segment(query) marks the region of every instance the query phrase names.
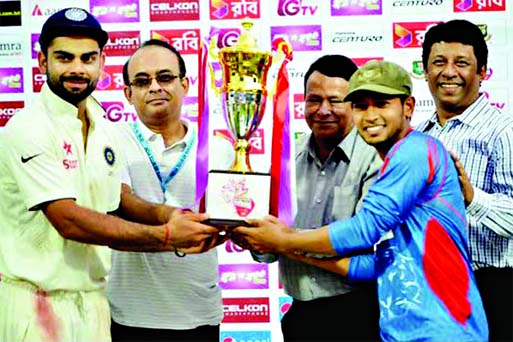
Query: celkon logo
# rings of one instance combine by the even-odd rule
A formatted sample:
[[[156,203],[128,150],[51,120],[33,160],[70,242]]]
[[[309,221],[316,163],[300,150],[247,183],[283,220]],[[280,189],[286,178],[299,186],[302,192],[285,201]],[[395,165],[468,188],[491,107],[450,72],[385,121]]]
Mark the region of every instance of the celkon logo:
[[[104,49],[107,56],[129,56],[133,54],[137,49],[140,45],[140,31],[117,31],[115,32],[109,32],[109,39]]]
[[[263,128],[258,128],[253,134],[250,138],[249,141],[251,147],[249,150],[249,154],[265,154],[264,137],[264,133]],[[228,140],[232,144],[235,142],[230,132],[226,129],[214,129],[213,133],[214,135]]]
[[[232,0],[210,0],[210,19],[238,19],[243,18],[252,19],[256,19],[260,18],[260,2],[257,0],[238,0],[240,1]]]
[[[475,0],[477,1],[469,0],[453,0],[453,8],[454,12],[465,12],[488,11],[505,11],[506,0]]]
[[[7,101],[5,102],[0,102],[0,127],[3,127],[7,123],[9,119],[21,109],[25,106],[23,101]]]
[[[154,39],[158,39],[166,41],[174,47],[183,54],[197,54],[199,50],[200,29],[189,29],[187,30],[167,30],[151,31],[151,37]]]
[[[440,22],[410,22],[408,23],[393,23],[393,48],[417,48],[421,47],[424,40],[425,33],[433,26]]]
[[[304,107],[305,104],[304,99],[304,95],[302,94],[295,94],[293,95],[294,105],[294,118],[297,119],[303,119],[305,118]]]
[[[243,248],[233,242],[234,241],[229,240],[225,242],[225,249],[227,253],[240,253],[245,251],[246,249]]]
[[[223,298],[223,307],[224,317],[222,323],[253,323],[270,322],[269,307],[269,297],[261,298]]]
[[[277,12],[279,16],[295,16],[299,15],[306,16],[312,16],[316,13],[318,9],[318,5],[311,1],[305,0],[279,0],[278,4],[278,8]]]
[[[150,0],[150,21],[161,21],[184,20],[199,20],[200,9],[199,8],[199,0],[176,0],[172,1],[156,0]]]
[[[101,74],[97,84],[97,90],[120,90],[124,88],[124,83],[122,73],[123,65],[108,65],[110,66],[105,66]]]

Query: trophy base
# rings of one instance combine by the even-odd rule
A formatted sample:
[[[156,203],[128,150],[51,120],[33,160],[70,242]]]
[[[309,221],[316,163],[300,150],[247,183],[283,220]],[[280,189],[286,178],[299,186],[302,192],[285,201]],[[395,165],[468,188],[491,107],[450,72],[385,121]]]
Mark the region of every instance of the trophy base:
[[[221,170],[210,170],[209,177],[205,200],[205,210],[211,216],[207,221],[212,225],[225,228],[241,226],[248,226],[245,219],[260,219],[269,214],[270,200],[270,187],[271,179],[270,174],[260,173],[244,173]]]

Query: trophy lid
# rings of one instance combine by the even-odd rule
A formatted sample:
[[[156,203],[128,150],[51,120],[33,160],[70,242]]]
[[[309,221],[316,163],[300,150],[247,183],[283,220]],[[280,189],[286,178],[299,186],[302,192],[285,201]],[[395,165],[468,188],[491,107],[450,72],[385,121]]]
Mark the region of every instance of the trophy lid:
[[[257,48],[257,42],[255,38],[251,35],[250,31],[254,24],[251,21],[245,20],[241,23],[242,28],[242,32],[237,41],[234,45],[234,47],[241,49],[253,48]]]

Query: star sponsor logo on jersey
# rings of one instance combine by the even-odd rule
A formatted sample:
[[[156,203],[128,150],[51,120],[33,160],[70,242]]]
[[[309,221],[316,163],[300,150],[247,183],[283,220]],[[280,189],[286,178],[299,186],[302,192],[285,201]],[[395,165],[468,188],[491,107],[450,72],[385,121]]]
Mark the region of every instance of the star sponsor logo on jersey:
[[[292,45],[293,51],[318,51],[322,50],[322,34],[321,25],[299,25],[295,26],[271,26],[271,41],[273,41],[279,37],[283,37]]]
[[[0,101],[0,127],[4,127],[11,117],[24,107],[24,101]]]
[[[104,50],[107,56],[131,56],[137,49],[141,43],[140,35],[140,31],[112,31],[108,32],[109,38],[106,45],[105,44]]]
[[[112,23],[135,22],[139,22],[139,0],[90,0],[90,13],[98,19],[102,23]]]
[[[220,341],[223,342],[271,342],[271,332],[266,330],[248,331],[220,331]]]
[[[319,6],[317,1],[309,0],[279,0],[277,6],[277,12],[278,16],[283,17],[301,17],[299,16],[307,17],[311,17],[318,13]]]
[[[150,21],[158,21],[191,20],[200,20],[200,0],[176,0],[172,1],[164,0],[150,0]]]
[[[0,68],[0,94],[11,93],[23,93],[24,89],[23,84],[23,68]]]
[[[104,66],[99,79],[97,83],[97,90],[102,90],[106,91],[113,90],[122,90],[124,87],[124,83],[122,73],[123,65],[107,65],[109,66]]]
[[[393,23],[393,48],[421,48],[424,40],[425,33],[433,26],[440,22],[404,22],[400,23]]]
[[[21,0],[13,1],[7,1],[3,0],[5,1],[0,1],[0,26],[22,26],[21,17]]]
[[[181,29],[177,30],[154,30],[150,31],[151,39],[159,39],[167,42],[175,48],[182,54],[197,54],[199,50],[200,42],[200,29]]]
[[[260,0],[210,0],[210,19],[216,20],[237,19],[260,19]]]
[[[252,263],[250,264],[219,264],[219,285],[223,290],[244,289],[269,289],[269,274],[268,265],[264,263]]]
[[[354,0],[350,1],[344,0],[331,0],[331,16],[340,16],[363,15],[382,15],[382,0]]]
[[[258,128],[251,136],[249,139],[249,143],[251,147],[249,150],[249,154],[265,154],[264,135],[264,128]],[[223,138],[229,141],[233,145],[235,141],[232,135],[228,129],[214,129],[213,134],[215,136]]]
[[[270,323],[269,298],[267,297],[250,297],[248,298],[222,298],[224,315],[222,323]]]
[[[492,11],[506,11],[506,0],[453,0],[453,9],[455,13],[462,12],[471,12]]]
[[[63,143],[62,148],[64,153],[64,157],[62,163],[65,169],[68,170],[76,169],[78,166],[78,161],[75,156],[73,152],[74,148],[71,142],[65,140]]]

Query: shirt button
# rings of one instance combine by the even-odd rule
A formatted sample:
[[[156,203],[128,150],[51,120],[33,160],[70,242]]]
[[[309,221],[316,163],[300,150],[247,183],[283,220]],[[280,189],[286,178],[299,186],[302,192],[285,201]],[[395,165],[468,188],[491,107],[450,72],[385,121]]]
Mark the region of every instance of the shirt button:
[[[319,198],[318,198],[314,201],[318,204],[319,204],[323,201]]]
[[[316,282],[316,278],[315,277],[311,277],[311,280],[314,282]]]
[[[326,174],[326,173],[323,169],[320,174],[321,176],[325,176]]]

